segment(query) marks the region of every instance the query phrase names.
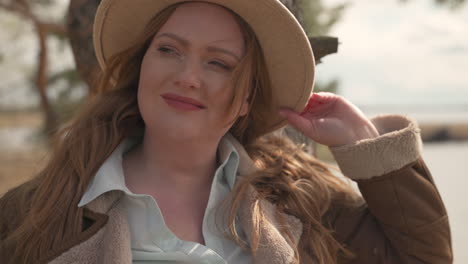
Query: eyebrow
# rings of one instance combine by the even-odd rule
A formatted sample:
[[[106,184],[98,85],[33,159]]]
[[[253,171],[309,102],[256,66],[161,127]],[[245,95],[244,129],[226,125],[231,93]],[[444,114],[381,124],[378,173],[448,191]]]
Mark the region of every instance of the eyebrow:
[[[163,33],[159,35],[155,38],[167,37],[175,40],[179,42],[184,46],[186,47],[189,46],[189,41],[182,38],[172,33]],[[240,58],[233,52],[226,49],[213,46],[209,46],[205,49],[208,51],[213,52],[219,52],[227,54],[233,57],[239,61],[240,61]]]

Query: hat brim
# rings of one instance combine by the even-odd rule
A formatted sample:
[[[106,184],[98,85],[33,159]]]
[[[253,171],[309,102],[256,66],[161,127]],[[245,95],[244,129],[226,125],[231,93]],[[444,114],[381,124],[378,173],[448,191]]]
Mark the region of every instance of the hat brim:
[[[315,70],[314,56],[308,39],[304,31],[295,18],[284,5],[277,0],[202,0],[202,2],[212,3],[226,7],[239,15],[252,27],[262,48],[272,85],[273,109],[278,110],[284,107],[292,109],[298,112],[303,110],[313,89]],[[128,48],[152,17],[168,6],[182,2],[188,2],[185,0],[102,0],[97,11],[94,24],[93,39],[96,56],[101,68],[106,69],[106,60],[115,54]],[[273,131],[285,125],[287,121],[276,112],[272,113],[268,125],[268,131]]]

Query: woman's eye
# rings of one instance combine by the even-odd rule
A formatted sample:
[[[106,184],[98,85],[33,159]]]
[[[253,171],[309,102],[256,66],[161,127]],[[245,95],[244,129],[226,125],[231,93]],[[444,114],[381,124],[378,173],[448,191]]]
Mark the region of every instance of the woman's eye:
[[[231,67],[225,64],[218,61],[210,61],[209,64],[211,64],[221,68],[225,70],[230,70],[231,68]]]
[[[166,47],[159,47],[157,50],[160,52],[167,54],[176,54],[178,53],[174,50],[170,48]]]

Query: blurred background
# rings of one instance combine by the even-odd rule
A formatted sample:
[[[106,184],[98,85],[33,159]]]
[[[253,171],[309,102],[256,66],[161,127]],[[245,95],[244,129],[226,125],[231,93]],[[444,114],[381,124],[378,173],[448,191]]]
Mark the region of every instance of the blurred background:
[[[449,211],[456,264],[468,263],[468,251],[464,250],[464,245],[468,244],[468,229],[465,224],[468,217],[468,199],[464,196],[468,182],[468,4],[463,0],[384,0],[380,1],[362,0],[282,0],[300,19],[309,36],[330,36],[338,38],[338,50],[321,59],[317,71],[316,91],[320,90],[331,91],[345,96],[371,117],[381,114],[402,114],[415,118],[421,126],[424,143],[423,155]],[[90,44],[93,16],[98,0],[0,0],[0,195],[12,187],[32,177],[46,161],[50,135],[73,115],[92,90],[93,73],[96,66]],[[325,147],[317,146],[317,154],[319,158],[333,162]]]

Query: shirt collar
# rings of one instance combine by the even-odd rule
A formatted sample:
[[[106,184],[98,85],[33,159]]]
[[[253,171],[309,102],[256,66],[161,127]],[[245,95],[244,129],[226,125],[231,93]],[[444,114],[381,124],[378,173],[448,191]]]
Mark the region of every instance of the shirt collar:
[[[126,192],[130,192],[128,188],[126,187],[122,165],[122,160],[123,154],[131,148],[134,143],[130,140],[127,139],[122,142],[107,159],[102,165],[97,172],[88,186],[88,188],[78,205],[80,207],[86,205],[101,195],[107,192],[114,190],[120,190]]]
[[[239,165],[239,158],[240,160],[239,154],[237,150],[232,142],[233,136],[224,136],[221,140],[218,147],[218,151],[219,159],[221,163],[220,167],[224,168],[224,176],[231,190],[234,188],[235,183],[238,169]]]
[[[134,139],[126,139],[120,144],[102,165],[97,172],[90,183],[87,190],[82,197],[77,207],[81,207],[86,205],[104,193],[115,190],[120,190],[131,195],[131,191],[126,187],[122,164],[123,155],[139,142]],[[218,155],[221,165],[217,168],[224,170],[223,176],[231,190],[234,188],[239,164],[239,154],[235,146],[232,141],[235,140],[233,136],[227,135],[222,138],[218,147]]]

